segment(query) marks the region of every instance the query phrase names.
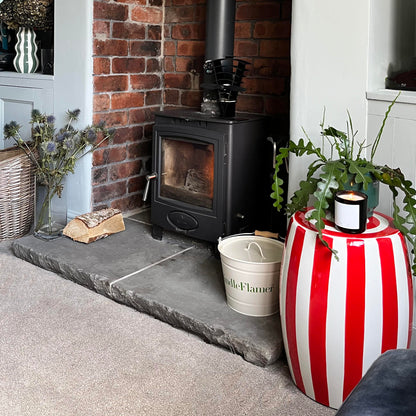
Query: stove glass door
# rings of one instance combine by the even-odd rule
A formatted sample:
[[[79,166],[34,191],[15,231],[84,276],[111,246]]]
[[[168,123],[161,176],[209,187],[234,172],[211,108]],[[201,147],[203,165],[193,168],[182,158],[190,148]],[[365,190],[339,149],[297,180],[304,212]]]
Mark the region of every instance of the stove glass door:
[[[214,151],[214,145],[210,143],[187,140],[183,140],[169,137],[162,137],[161,148],[161,172],[160,195],[164,197],[205,208],[213,209],[214,184],[214,168],[215,164]]]

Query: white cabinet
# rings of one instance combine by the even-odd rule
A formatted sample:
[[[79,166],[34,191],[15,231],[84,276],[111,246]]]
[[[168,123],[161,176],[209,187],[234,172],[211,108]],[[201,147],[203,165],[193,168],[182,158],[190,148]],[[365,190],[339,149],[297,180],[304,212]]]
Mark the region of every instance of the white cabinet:
[[[37,109],[44,113],[51,114],[54,112],[53,97],[53,76],[49,76],[38,74],[21,74],[9,72],[0,73],[0,127],[13,120],[22,126],[21,133],[24,139],[31,137],[29,122],[32,110]],[[0,135],[0,149],[11,147],[14,142],[4,139],[3,128],[1,128]]]

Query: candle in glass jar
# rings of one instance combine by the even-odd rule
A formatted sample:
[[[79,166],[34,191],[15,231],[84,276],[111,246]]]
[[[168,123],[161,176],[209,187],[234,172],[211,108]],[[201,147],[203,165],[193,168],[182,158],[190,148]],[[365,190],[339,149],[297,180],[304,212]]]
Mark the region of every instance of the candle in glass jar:
[[[338,191],[335,196],[335,225],[338,230],[347,233],[361,233],[365,231],[367,219],[367,195],[356,191]]]

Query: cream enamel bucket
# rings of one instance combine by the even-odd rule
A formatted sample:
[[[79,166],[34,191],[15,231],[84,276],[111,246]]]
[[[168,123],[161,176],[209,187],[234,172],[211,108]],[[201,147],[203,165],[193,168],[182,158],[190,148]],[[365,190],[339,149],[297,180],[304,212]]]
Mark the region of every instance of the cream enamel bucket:
[[[260,317],[272,315],[278,312],[279,304],[279,278],[284,246],[282,242],[270,238],[252,235],[235,235],[219,240],[218,248],[221,258],[227,302],[228,306],[239,313],[246,315]]]

